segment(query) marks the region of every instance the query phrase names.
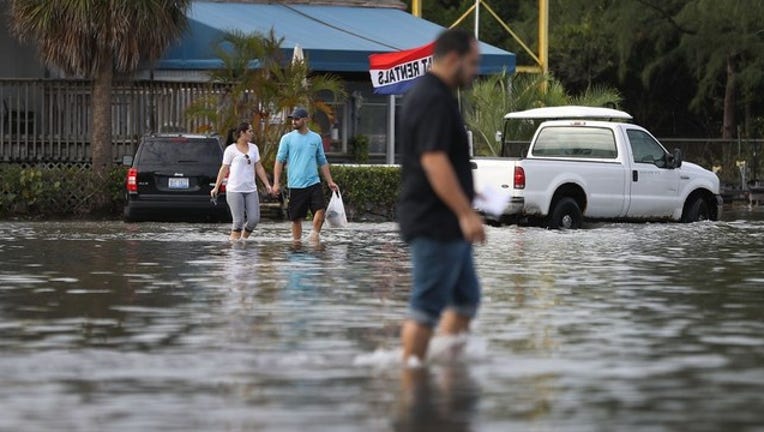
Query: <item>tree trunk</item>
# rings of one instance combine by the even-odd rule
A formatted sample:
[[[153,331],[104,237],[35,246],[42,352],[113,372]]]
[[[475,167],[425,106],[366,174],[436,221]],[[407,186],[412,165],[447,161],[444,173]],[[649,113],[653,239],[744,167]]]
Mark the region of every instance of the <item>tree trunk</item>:
[[[111,55],[104,55],[99,70],[94,78],[91,105],[92,116],[91,135],[92,166],[94,171],[101,175],[105,175],[113,166],[112,155],[111,116],[113,67]]]
[[[733,139],[736,128],[735,112],[736,108],[736,72],[735,68],[734,57],[731,55],[727,57],[727,74],[724,104],[724,109],[722,133],[722,139]]]

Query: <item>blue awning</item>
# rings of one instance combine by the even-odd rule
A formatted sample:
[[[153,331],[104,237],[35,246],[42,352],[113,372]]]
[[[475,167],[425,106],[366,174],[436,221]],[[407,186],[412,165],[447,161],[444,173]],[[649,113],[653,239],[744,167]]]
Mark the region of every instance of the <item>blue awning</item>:
[[[318,5],[252,4],[233,2],[194,1],[188,14],[189,28],[179,42],[170,47],[164,57],[157,63],[156,70],[206,70],[218,68],[223,64],[215,55],[214,48],[228,31],[237,30],[245,33],[258,32],[266,35],[272,28],[278,37],[284,37],[283,47],[286,58],[291,58],[292,49],[299,44],[309,61],[310,68],[315,71],[336,72],[368,72],[368,58],[369,54],[397,51],[417,47],[433,41],[444,28],[399,9]],[[514,72],[516,55],[481,42],[481,74],[498,73],[505,69],[509,72]]]

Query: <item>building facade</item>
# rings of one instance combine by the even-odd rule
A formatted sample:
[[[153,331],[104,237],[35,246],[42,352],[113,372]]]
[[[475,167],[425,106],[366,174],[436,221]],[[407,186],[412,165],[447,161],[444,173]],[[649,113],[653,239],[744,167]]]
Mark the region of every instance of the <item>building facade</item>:
[[[312,72],[334,74],[342,79],[348,98],[341,101],[326,100],[333,105],[336,116],[332,121],[319,115],[315,120],[320,125],[327,151],[335,160],[341,160],[349,153],[352,136],[363,135],[368,138],[371,161],[395,161],[395,120],[400,98],[374,94],[368,72],[368,55],[403,50],[430,43],[444,28],[406,13],[404,4],[397,0],[292,0],[278,2],[261,0],[199,0],[193,2],[188,14],[189,24],[187,32],[169,48],[162,58],[130,77],[118,77],[114,90],[113,115],[114,157],[116,161],[134,149],[143,134],[154,131],[189,130],[195,127],[184,115],[185,109],[203,92],[211,71],[222,66],[215,49],[225,34],[231,31],[266,34],[272,31],[281,39],[285,58],[291,58],[294,49],[299,46],[303,51]],[[3,121],[0,125],[0,161],[30,159],[85,159],[89,158],[90,92],[88,82],[64,75],[53,68],[40,64],[33,46],[19,44],[6,28],[0,29],[0,47],[17,61],[0,64],[0,97],[3,102]],[[481,73],[495,73],[503,70],[514,71],[514,54],[482,43],[483,65]]]

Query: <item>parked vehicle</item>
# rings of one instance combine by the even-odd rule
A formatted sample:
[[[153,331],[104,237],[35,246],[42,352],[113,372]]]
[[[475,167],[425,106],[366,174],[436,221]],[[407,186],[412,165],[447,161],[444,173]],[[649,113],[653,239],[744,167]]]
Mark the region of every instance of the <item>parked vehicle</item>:
[[[126,156],[122,162],[129,167],[126,179],[126,204],[124,210],[124,221],[155,220],[184,220],[201,218],[219,220],[231,220],[225,199],[225,195],[221,193],[216,200],[211,200],[210,192],[215,183],[223,154],[223,149],[219,140],[215,137],[186,134],[154,134],[143,138],[134,157]]]
[[[539,223],[551,228],[579,228],[584,220],[661,221],[693,222],[703,220],[719,220],[722,210],[719,178],[713,173],[695,164],[683,162],[679,149],[670,154],[646,129],[626,121],[633,118],[627,113],[612,109],[568,106],[536,109],[506,114],[505,119],[505,133],[510,121],[542,121],[523,157],[476,158],[472,161],[477,192],[487,185],[511,190],[511,200],[504,213],[501,221]],[[511,143],[502,137],[502,154],[507,154]]]

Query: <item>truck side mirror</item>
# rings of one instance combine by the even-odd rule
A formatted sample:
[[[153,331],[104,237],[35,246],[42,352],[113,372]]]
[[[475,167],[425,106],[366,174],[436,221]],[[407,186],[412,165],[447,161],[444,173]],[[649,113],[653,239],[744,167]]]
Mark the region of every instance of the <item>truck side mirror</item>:
[[[133,156],[129,155],[124,155],[122,158],[122,165],[124,166],[128,166],[128,167],[132,166],[133,162]]]
[[[675,148],[673,154],[673,167],[676,168],[681,168],[683,160],[683,155],[681,149],[677,148]]]
[[[500,131],[496,131],[495,134],[495,142],[500,143],[502,142],[503,137],[503,133]]]

